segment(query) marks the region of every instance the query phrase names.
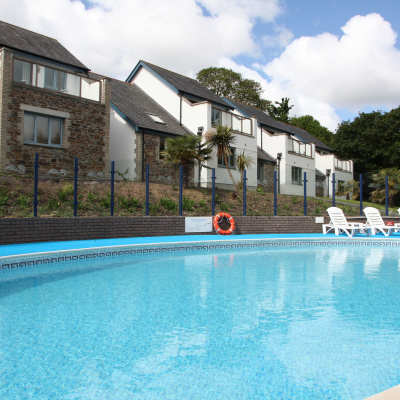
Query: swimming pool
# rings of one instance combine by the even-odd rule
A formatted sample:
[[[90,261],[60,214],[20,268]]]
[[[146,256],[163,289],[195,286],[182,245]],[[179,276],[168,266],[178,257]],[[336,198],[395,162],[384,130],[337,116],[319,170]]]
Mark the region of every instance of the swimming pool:
[[[400,357],[399,284],[399,240],[323,239],[292,239],[150,244],[31,255],[9,259],[0,274],[0,399],[32,398],[105,399],[362,399],[399,383],[398,361]]]

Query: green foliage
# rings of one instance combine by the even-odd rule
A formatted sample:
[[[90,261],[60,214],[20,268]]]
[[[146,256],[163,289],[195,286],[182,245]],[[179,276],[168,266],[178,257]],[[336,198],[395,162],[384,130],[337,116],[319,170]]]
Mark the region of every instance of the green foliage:
[[[98,201],[99,199],[99,195],[96,193],[89,192],[87,195],[87,201],[90,203],[94,203]]]
[[[293,105],[289,106],[289,103],[290,99],[286,97],[282,98],[281,102],[276,101],[274,102],[276,105],[272,104],[272,103],[268,105],[267,110],[268,114],[273,118],[278,121],[283,121],[281,122],[289,123],[290,121],[289,114],[290,110],[294,107]]]
[[[183,195],[182,202],[182,207],[184,211],[192,211],[196,203],[195,200],[189,199],[188,197],[184,196]]]
[[[235,140],[235,135],[229,127],[225,126],[219,125],[214,133],[210,135],[207,140],[207,143],[211,149],[217,149],[217,154],[218,158],[223,159],[229,175],[234,185],[237,185],[232,175],[229,164],[228,158],[232,153],[230,147],[234,144]]]
[[[16,203],[20,208],[24,209],[28,207],[31,201],[30,200],[29,196],[28,196],[24,194],[20,194],[16,201]]]
[[[48,203],[47,208],[50,211],[54,211],[58,210],[61,206],[61,200],[60,200],[57,198],[51,198]]]
[[[2,187],[1,189],[0,187],[0,207],[2,206],[6,206],[8,203],[10,197],[8,193],[8,189],[6,187]]]
[[[258,193],[264,194],[265,192],[261,186],[258,186],[256,190],[257,194]]]
[[[166,210],[173,212],[177,210],[178,206],[177,202],[174,201],[174,200],[167,198],[161,198],[159,202],[160,206],[164,208]]]
[[[121,209],[124,209],[130,212],[131,212],[136,208],[140,207],[140,203],[138,199],[129,197],[127,198],[123,196],[122,195],[119,199],[119,203],[118,204]]]
[[[149,204],[149,214],[153,215],[158,213],[157,212],[159,211],[160,206],[157,202],[156,204]]]
[[[206,204],[205,200],[203,199],[202,198],[199,202],[199,206],[202,207],[204,207]]]
[[[315,215],[320,215],[321,213],[321,209],[319,207],[315,207],[314,212]]]
[[[218,194],[216,193],[214,197],[214,199],[215,203],[216,203],[220,202],[220,198]]]
[[[111,206],[111,193],[107,193],[106,196],[101,198],[100,203],[103,208],[110,208]]]
[[[133,180],[129,178],[128,177],[130,170],[128,167],[124,172],[120,172],[119,170],[116,171],[117,175],[122,178],[123,181],[128,182],[132,182]]]
[[[333,133],[327,128],[321,125],[320,122],[309,115],[304,116],[291,118],[290,124],[300,128],[306,131],[327,145],[331,146],[333,142]]]
[[[384,204],[386,201],[386,174],[388,177],[388,195],[389,197],[388,202],[390,207],[394,206],[395,201],[399,201],[398,197],[400,186],[400,170],[397,168],[389,168],[381,170],[378,174],[373,174],[373,183],[369,185],[375,189],[371,193],[370,198],[372,202]]]
[[[297,196],[292,196],[291,198],[292,204],[297,204],[299,200]]]
[[[346,196],[346,199],[358,200],[359,198],[360,192],[359,181],[352,180],[350,181],[345,183],[339,182],[336,192],[336,195],[341,196]]]
[[[251,167],[254,162],[253,158],[252,157],[248,155],[243,151],[243,152],[237,155],[235,159],[235,164],[236,168],[240,171],[241,177],[241,182],[240,180],[241,185],[236,184],[236,189],[238,190],[241,188],[243,188],[243,184],[244,170],[246,170]]]
[[[221,212],[229,212],[230,210],[231,209],[229,204],[221,203],[219,206]]]
[[[66,201],[71,197],[73,196],[74,192],[74,186],[71,184],[65,184],[62,189],[59,190],[57,194],[58,199],[61,201]]]
[[[263,91],[262,87],[260,83],[250,79],[244,79],[241,74],[230,69],[213,67],[209,67],[198,72],[197,76],[197,80],[213,92],[219,96],[230,98],[235,100],[258,108],[265,111],[270,103],[270,101],[261,98]]]
[[[354,162],[354,170],[361,173],[378,171],[385,168],[395,168],[400,166],[400,107],[389,112],[375,111],[368,113],[360,113],[352,122],[348,121],[343,121],[339,126],[334,137],[333,148],[338,158],[345,159],[352,159]]]

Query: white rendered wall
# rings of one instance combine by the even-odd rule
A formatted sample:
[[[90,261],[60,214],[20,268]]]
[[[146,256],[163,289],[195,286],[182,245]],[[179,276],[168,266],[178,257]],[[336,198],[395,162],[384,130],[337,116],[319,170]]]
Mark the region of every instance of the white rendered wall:
[[[147,70],[145,68],[141,67],[130,82],[130,83],[134,83],[144,91],[148,95],[164,108],[179,121],[180,115],[180,99],[176,92],[160,80]]]
[[[115,110],[111,109],[110,114],[110,161],[115,161],[115,171],[118,171],[123,174],[128,168],[129,172],[124,176],[129,179],[136,179],[136,173],[135,155],[136,145],[136,133],[132,126],[130,125],[119,116]],[[116,172],[115,179],[118,180],[123,179]]]

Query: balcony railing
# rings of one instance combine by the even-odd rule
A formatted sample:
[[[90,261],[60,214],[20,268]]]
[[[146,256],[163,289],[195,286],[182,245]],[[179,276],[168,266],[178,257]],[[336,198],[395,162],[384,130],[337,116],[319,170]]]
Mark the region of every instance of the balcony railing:
[[[13,81],[23,83],[36,87],[43,88],[79,97],[101,102],[101,92],[102,88],[101,81],[90,79],[84,76],[74,74],[34,63],[24,61],[14,58]]]
[[[307,143],[301,142],[293,139],[289,139],[289,143],[288,152],[291,153],[301,156],[306,157],[313,158],[312,145]]]
[[[347,172],[352,172],[352,163],[349,161],[345,161],[335,158],[335,170]]]
[[[252,128],[252,122],[250,118],[243,117],[229,112],[213,108],[212,113],[211,123],[213,127],[220,125],[227,126],[233,130],[233,131],[252,136],[253,135]]]

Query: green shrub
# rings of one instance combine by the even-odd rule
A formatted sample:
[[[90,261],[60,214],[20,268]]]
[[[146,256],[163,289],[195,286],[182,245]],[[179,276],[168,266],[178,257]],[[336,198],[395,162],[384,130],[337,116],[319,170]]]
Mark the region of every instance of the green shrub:
[[[128,211],[132,211],[134,208],[138,208],[140,205],[140,203],[138,199],[134,198],[127,198],[122,196],[122,197],[119,198],[119,207]]]
[[[292,196],[291,198],[292,204],[297,204],[299,200],[297,196]]]
[[[98,201],[99,199],[99,197],[97,193],[93,193],[89,192],[87,195],[87,201],[90,203],[94,203]]]
[[[192,211],[196,203],[195,201],[190,199],[187,197],[183,196],[182,203],[182,207],[184,211]]]
[[[30,200],[28,196],[23,194],[20,194],[18,198],[16,199],[16,203],[20,208],[24,209],[28,207],[30,203]]]
[[[8,193],[8,189],[6,188],[1,188],[0,191],[0,207],[2,206],[6,206],[8,203],[10,197]]]
[[[229,212],[230,210],[230,206],[227,204],[221,203],[219,207],[222,213],[223,212]]]
[[[71,197],[73,196],[74,192],[74,187],[73,185],[68,183],[63,186],[63,188],[58,191],[57,196],[60,201],[66,201]]]
[[[48,211],[55,211],[59,209],[61,205],[61,203],[59,199],[55,198],[51,198],[48,203],[47,207]]]
[[[176,211],[178,207],[178,203],[173,200],[168,198],[161,198],[158,204],[166,210],[171,211]]]
[[[157,213],[158,212],[160,207],[159,203],[155,203],[157,204],[149,204],[149,214],[153,214],[153,215]]]
[[[111,193],[107,193],[106,197],[101,198],[100,203],[103,208],[110,208],[111,204]]]

